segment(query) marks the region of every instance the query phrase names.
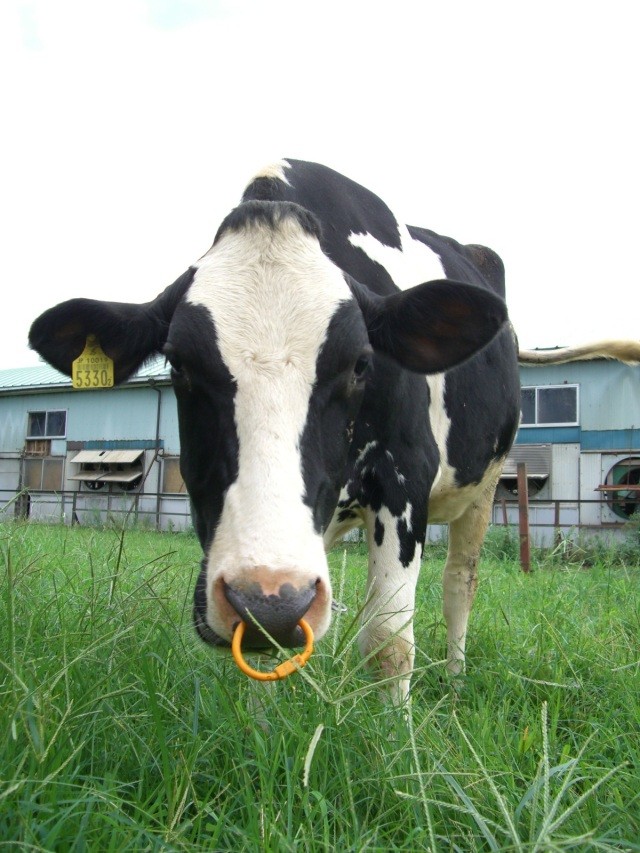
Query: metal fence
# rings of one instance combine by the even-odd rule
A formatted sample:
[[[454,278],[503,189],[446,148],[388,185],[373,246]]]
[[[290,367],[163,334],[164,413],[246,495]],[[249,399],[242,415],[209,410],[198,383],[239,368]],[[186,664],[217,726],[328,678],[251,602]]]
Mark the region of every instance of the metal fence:
[[[0,519],[15,518],[43,522],[90,526],[104,526],[110,524],[136,526],[159,530],[191,530],[190,502],[187,495],[149,492],[117,492],[95,493],[76,490],[56,492],[39,492],[25,489],[19,492],[0,491]]]
[[[572,539],[596,537],[623,540],[629,529],[629,521],[617,520],[583,521],[585,515],[594,516],[593,510],[603,509],[603,500],[593,499],[572,500],[532,501],[528,504],[526,522],[522,518],[522,508],[517,499],[510,500],[502,499],[495,502],[493,512],[492,522],[493,526],[515,528],[522,535],[525,528],[532,544],[542,547],[551,547],[563,539]]]
[[[0,519],[19,518],[43,522],[73,524],[85,526],[124,525],[144,527],[157,530],[190,530],[192,525],[189,497],[185,494],[146,492],[119,492],[113,491],[96,493],[80,490],[53,492],[23,490],[19,492],[0,490]],[[537,545],[553,545],[558,539],[588,534],[623,536],[628,527],[628,522],[585,523],[581,521],[583,506],[603,505],[601,500],[575,500],[531,501],[528,506],[529,516],[528,521],[532,542]],[[520,513],[518,499],[500,499],[494,503],[492,522],[494,526],[519,529]],[[447,525],[430,525],[428,539],[434,541],[447,536]]]

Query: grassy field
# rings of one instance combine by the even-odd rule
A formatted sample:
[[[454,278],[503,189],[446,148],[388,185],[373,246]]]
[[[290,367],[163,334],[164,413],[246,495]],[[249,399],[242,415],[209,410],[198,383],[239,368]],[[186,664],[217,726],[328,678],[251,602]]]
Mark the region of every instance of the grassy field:
[[[411,707],[404,716],[384,702],[359,661],[353,624],[363,600],[366,555],[358,545],[329,555],[337,594],[348,606],[302,673],[266,689],[244,678],[228,658],[205,647],[193,636],[190,601],[200,554],[196,540],[187,535],[16,524],[0,525],[2,617],[0,621],[0,845],[25,850],[79,851],[206,850],[324,851],[373,850],[640,850],[640,549],[562,552],[540,560],[530,577],[519,573],[511,542],[494,536],[487,545],[468,641],[468,672],[458,691],[445,680],[441,661],[445,644],[440,601],[441,549],[428,553],[420,589],[416,631],[419,648]],[[255,721],[259,703],[269,726]]]

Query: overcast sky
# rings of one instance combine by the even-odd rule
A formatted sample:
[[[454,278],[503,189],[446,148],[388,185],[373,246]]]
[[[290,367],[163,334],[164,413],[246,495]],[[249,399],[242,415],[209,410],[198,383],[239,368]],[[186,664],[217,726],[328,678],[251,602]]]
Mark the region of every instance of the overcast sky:
[[[45,307],[75,296],[147,302],[207,250],[218,226],[257,167],[284,156],[316,160],[343,172],[380,194],[404,220],[468,242],[483,243],[498,251],[506,264],[509,310],[523,347],[564,345],[607,336],[640,338],[638,254],[640,170],[638,10],[635,0],[506,2],[413,2],[269,0],[2,0],[0,7],[0,60],[3,131],[0,137],[0,292],[0,368],[38,363],[25,344],[30,323]]]

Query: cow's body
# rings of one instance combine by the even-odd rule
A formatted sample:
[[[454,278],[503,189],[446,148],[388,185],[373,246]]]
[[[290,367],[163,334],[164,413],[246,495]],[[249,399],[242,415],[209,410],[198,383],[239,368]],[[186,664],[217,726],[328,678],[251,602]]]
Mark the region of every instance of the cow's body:
[[[369,558],[369,603],[359,641],[364,655],[383,645],[391,633],[397,640],[380,655],[383,672],[410,671],[413,659],[412,613],[427,521],[451,524],[449,557],[443,579],[450,670],[457,671],[463,661],[467,621],[476,585],[476,564],[489,519],[496,483],[519,424],[520,391],[515,338],[507,323],[492,342],[474,357],[449,371],[424,377],[403,369],[385,355],[378,355],[355,425],[339,501],[323,538],[328,549],[353,526],[363,524],[367,531]],[[432,280],[447,279],[466,282],[505,296],[504,271],[499,257],[484,247],[462,245],[421,228],[406,228],[377,196],[320,165],[288,161],[251,182],[242,199],[293,200],[317,216],[323,226],[321,248],[343,271],[382,295]]]
[[[330,624],[331,587],[324,550],[355,524],[366,526],[369,548],[369,585],[360,646],[396,684],[398,696],[405,696],[414,659],[412,614],[427,520],[450,523],[449,554],[443,578],[449,669],[457,673],[463,664],[467,621],[476,586],[476,564],[490,513],[495,485],[518,424],[520,401],[516,344],[505,314],[503,265],[492,251],[476,246],[463,246],[423,229],[404,227],[377,196],[323,166],[291,160],[275,164],[250,182],[239,207],[224,221],[209,252],[153,301],[142,306],[74,299],[45,312],[33,325],[29,341],[51,364],[68,373],[91,333],[114,360],[116,381],[125,380],[147,357],[163,351],[172,364],[181,435],[181,469],[191,497],[196,528],[205,554],[195,593],[194,617],[197,630],[206,642],[227,646],[240,617],[249,623],[247,642],[259,648],[266,641],[256,622],[281,645],[296,645],[302,637],[297,623],[303,615],[320,638]]]

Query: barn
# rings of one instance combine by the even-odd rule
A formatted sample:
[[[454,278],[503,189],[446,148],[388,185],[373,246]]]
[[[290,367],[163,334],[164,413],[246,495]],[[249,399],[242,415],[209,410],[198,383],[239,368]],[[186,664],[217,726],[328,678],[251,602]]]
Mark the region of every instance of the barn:
[[[545,366],[521,366],[522,418],[516,441],[505,465],[496,495],[493,522],[501,525],[506,519],[517,526],[516,467],[518,462],[526,462],[530,521],[534,542],[550,545],[558,528],[565,534],[575,531],[617,533],[640,506],[640,368],[602,359]]]
[[[189,501],[179,470],[179,441],[176,404],[165,361],[156,359],[120,387],[99,391],[74,392],[68,378],[47,365],[0,371],[0,504],[2,515],[81,524],[101,523],[127,512],[130,521],[160,529],[186,529],[191,526]],[[532,536],[538,544],[551,544],[559,528],[563,533],[621,531],[640,503],[640,368],[600,359],[562,364],[519,368],[522,390],[522,422],[514,446],[505,465],[494,505],[493,524],[518,524],[516,463],[526,462]],[[443,531],[435,525],[429,536],[436,539]]]
[[[127,513],[131,521],[161,529],[187,529],[190,525],[189,502],[179,469],[179,445],[176,403],[164,360],[155,360],[121,386],[106,390],[79,392],[72,389],[70,379],[47,365],[0,371],[0,499],[4,516],[15,515],[41,520],[86,523],[104,523],[111,517]]]

